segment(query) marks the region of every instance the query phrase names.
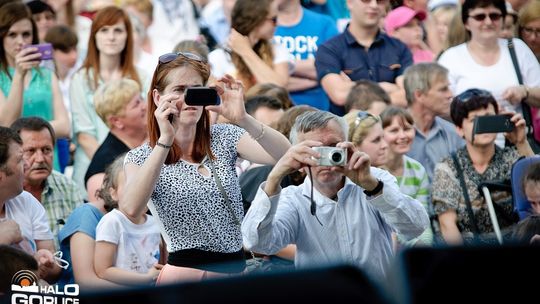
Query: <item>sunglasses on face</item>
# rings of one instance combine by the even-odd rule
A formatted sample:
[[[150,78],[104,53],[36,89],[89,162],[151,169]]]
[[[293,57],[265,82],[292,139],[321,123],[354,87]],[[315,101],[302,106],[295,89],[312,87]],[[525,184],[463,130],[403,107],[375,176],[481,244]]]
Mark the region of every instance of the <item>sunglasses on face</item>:
[[[502,14],[500,13],[491,13],[487,14],[485,13],[482,13],[474,15],[469,15],[469,17],[474,19],[475,20],[480,22],[485,20],[487,16],[492,22],[498,21],[502,18]]]
[[[198,55],[192,53],[186,52],[178,52],[176,53],[168,53],[164,54],[159,57],[159,63],[161,64],[165,64],[170,62],[174,60],[179,57],[183,57],[183,58],[200,62],[206,63],[207,62],[203,58]]]
[[[472,97],[492,97],[491,93],[488,91],[480,89],[469,89],[455,97],[459,102],[465,103],[469,101]]]

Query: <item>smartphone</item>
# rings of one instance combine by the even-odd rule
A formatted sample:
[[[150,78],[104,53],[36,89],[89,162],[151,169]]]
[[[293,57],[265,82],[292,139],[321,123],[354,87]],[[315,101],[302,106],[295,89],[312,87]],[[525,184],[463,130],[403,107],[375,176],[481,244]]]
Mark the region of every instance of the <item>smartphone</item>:
[[[220,98],[215,88],[207,87],[191,87],[186,89],[185,93],[184,100],[187,105],[198,106],[220,105]]]
[[[510,132],[514,130],[515,126],[511,119],[512,115],[504,114],[500,115],[477,116],[474,120],[473,125],[473,134],[492,133]]]
[[[48,43],[41,43],[43,44],[28,45],[24,48],[33,47],[34,47],[38,49],[37,53],[40,53],[41,55],[40,61],[41,60],[49,60],[53,59],[53,49],[52,44]]]

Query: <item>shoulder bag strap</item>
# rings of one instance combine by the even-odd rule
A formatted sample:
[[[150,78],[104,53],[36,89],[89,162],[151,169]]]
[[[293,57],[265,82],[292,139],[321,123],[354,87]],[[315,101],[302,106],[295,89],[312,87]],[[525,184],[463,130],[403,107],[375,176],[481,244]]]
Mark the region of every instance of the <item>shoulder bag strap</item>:
[[[518,83],[521,85],[524,85],[521,71],[519,65],[514,46],[512,39],[508,39],[508,47],[514,68],[518,79]],[[530,106],[524,101],[521,102],[522,108],[522,113],[526,123],[528,129],[527,134],[528,136],[532,136],[533,132],[533,126]]]
[[[479,229],[473,212],[470,199],[464,178],[462,169],[459,163],[456,153],[452,153],[451,156],[453,160],[457,173],[460,183],[467,209],[468,214],[471,219],[472,225],[472,229],[475,235],[476,238],[479,233]]]
[[[235,225],[236,223],[239,227],[241,225],[239,219],[237,218],[231,203],[226,193],[218,176],[215,170],[215,168],[212,159],[208,156],[207,156],[209,160],[211,172],[218,187],[223,196],[227,206],[234,219]]]

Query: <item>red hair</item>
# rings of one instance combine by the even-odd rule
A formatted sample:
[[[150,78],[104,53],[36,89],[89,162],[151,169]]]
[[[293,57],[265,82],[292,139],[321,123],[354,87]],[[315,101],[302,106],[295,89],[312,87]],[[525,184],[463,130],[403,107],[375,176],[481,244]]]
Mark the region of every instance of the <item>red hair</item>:
[[[113,25],[122,20],[125,26],[127,34],[126,44],[120,56],[120,63],[122,76],[130,78],[136,81],[141,87],[142,85],[134,64],[133,37],[133,29],[128,15],[121,9],[115,6],[110,6],[102,9],[97,12],[91,26],[91,30],[89,38],[87,55],[83,64],[82,68],[86,69],[86,73],[88,78],[89,69],[93,68],[93,83],[91,83],[91,88],[97,89],[100,70],[99,55],[99,50],[97,49],[95,35],[103,27]]]
[[[150,146],[154,148],[160,136],[159,126],[154,114],[157,107],[153,99],[153,90],[156,89],[161,95],[169,83],[168,76],[172,70],[182,67],[190,68],[199,73],[205,85],[207,83],[210,73],[210,68],[208,63],[203,62],[181,56],[178,56],[177,58],[167,63],[158,63],[153,76],[147,98],[148,102],[147,110],[148,130]],[[206,155],[215,159],[210,147],[210,117],[207,110],[203,110],[202,116],[197,123],[196,128],[195,140],[192,157],[196,162],[201,162]],[[165,161],[165,164],[172,164],[178,161],[183,156],[183,152],[178,144],[174,142]]]

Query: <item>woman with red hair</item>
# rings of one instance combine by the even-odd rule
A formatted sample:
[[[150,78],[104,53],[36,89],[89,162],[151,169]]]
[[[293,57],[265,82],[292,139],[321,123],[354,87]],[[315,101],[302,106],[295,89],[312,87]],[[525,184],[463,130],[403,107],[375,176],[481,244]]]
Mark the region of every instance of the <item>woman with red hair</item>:
[[[74,160],[73,179],[78,185],[83,186],[83,179],[91,158],[108,133],[108,129],[106,125],[98,116],[95,110],[93,99],[94,93],[101,84],[113,80],[118,80],[125,77],[135,80],[141,87],[145,82],[144,72],[137,69],[134,64],[133,37],[133,32],[129,17],[123,10],[117,7],[112,6],[104,8],[97,12],[91,27],[86,58],[80,70],[74,75],[70,89],[70,96],[72,104],[72,110],[74,141],[77,145]]]
[[[258,122],[245,111],[243,85],[228,75],[218,79],[216,89],[221,98],[221,104],[217,106],[192,106],[184,103],[184,92],[191,87],[203,86],[207,84],[210,73],[209,64],[200,57],[191,53],[170,53],[161,56],[153,77],[148,95],[148,120],[149,142],[129,152],[125,162],[126,190],[120,200],[121,211],[131,217],[136,217],[146,212],[147,205],[159,223],[169,254],[167,264],[163,267],[157,283],[169,283],[181,281],[193,281],[243,272],[245,265],[240,224],[243,218],[243,208],[239,180],[234,166],[238,157],[260,164],[275,164],[290,147],[289,141],[281,133]],[[210,124],[209,110],[217,112],[233,124]]]

